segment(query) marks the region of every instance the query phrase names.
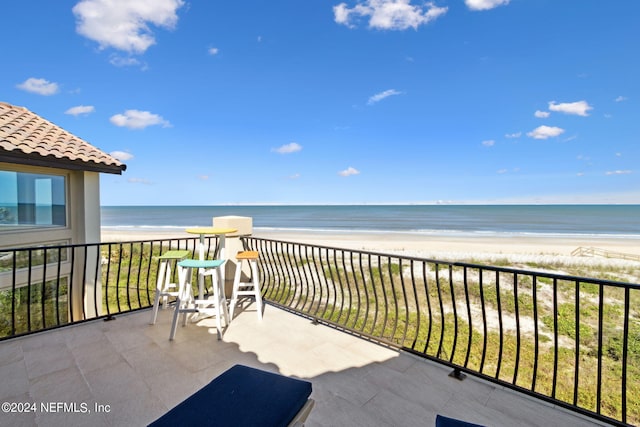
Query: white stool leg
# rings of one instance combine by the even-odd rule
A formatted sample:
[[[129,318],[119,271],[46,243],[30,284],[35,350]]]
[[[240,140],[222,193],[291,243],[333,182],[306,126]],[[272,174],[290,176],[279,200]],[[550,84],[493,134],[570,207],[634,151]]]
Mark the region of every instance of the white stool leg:
[[[166,264],[166,269],[164,285],[163,290],[163,294],[162,309],[166,309],[168,301],[168,292],[170,291],[171,285],[172,265],[172,261],[168,260]]]
[[[151,324],[155,324],[157,319],[157,314],[159,306],[159,302],[160,296],[164,291],[165,284],[167,279],[166,277],[166,260],[161,260],[159,268],[159,273],[157,277],[156,293],[155,293],[153,309],[151,319]]]
[[[197,298],[201,300],[204,300],[205,288],[205,279],[204,274],[205,272],[203,268],[199,268],[197,269],[198,277],[198,294]]]
[[[219,303],[218,305],[222,307],[223,313],[225,320],[225,324],[228,326],[230,322],[230,316],[225,294],[224,289],[225,284],[224,280],[224,276],[223,272],[224,264],[218,268],[219,276],[218,275],[220,292],[219,297]]]
[[[262,303],[261,292],[259,284],[258,270],[257,265],[257,260],[251,260],[250,262],[252,273],[252,279],[253,287],[255,295],[256,306],[259,320],[262,320]]]
[[[220,341],[222,336],[221,313],[221,303],[218,276],[217,272],[213,272],[212,277],[213,296],[215,303],[215,313],[216,319],[217,337]]]
[[[233,319],[234,312],[238,297],[238,289],[240,284],[241,276],[242,264],[242,260],[238,260],[235,271],[235,273],[232,292],[232,296],[230,302],[230,318]]]
[[[191,282],[187,283],[189,278],[191,277],[191,268],[186,268],[178,267],[179,285],[179,289],[173,316],[170,334],[170,340],[174,339],[177,327],[177,320],[181,312],[183,315],[183,326],[186,322],[186,311],[183,310],[192,298],[191,295]]]

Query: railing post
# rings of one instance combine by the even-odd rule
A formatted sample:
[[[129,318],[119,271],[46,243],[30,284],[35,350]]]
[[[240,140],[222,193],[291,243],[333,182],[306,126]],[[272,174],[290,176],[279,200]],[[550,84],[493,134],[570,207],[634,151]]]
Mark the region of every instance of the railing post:
[[[464,380],[466,377],[466,376],[460,369],[456,368],[454,368],[454,370],[448,376],[456,379],[460,381]]]

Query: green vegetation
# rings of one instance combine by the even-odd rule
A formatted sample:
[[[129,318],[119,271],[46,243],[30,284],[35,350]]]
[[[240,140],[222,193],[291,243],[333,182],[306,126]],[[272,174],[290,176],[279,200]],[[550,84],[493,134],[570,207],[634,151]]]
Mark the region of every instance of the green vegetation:
[[[117,244],[100,246],[100,253],[98,257],[95,247],[73,249],[32,250],[30,256],[28,251],[21,251],[16,253],[17,279],[15,293],[11,287],[6,287],[0,290],[0,338],[70,323],[72,318],[78,320],[91,317],[96,307],[88,307],[89,312],[81,313],[82,307],[75,307],[73,313],[69,304],[70,298],[69,293],[84,287],[83,291],[92,294],[89,287],[96,278],[101,285],[97,291],[98,308],[103,316],[150,306],[154,300],[158,263],[157,257],[167,248],[158,244],[136,243],[121,245]],[[9,256],[5,253],[0,266],[0,271],[13,270],[13,255]],[[87,262],[86,270],[71,271],[69,261],[73,258],[77,267]],[[32,267],[31,273],[27,268],[30,258]],[[30,286],[23,282],[29,278],[32,280]],[[42,278],[45,274],[48,279],[43,285]],[[177,283],[177,273],[174,268],[174,279]]]
[[[454,265],[412,262],[394,257],[361,258],[353,264],[342,252],[333,252],[308,263],[297,272],[289,271],[286,277],[270,277],[266,287],[268,298],[319,318],[392,343],[475,370],[483,374],[597,412],[599,392],[601,414],[622,420],[622,398],[626,399],[627,423],[640,423],[640,289],[630,289],[626,295],[623,288],[594,283],[588,279],[555,279],[551,274],[607,280],[624,277],[632,283],[638,283],[640,272],[626,267],[617,268],[587,267],[554,263],[550,265],[535,264],[536,272],[521,274],[485,270]],[[624,347],[624,316],[629,318],[626,351]],[[621,390],[623,368],[627,374],[626,390]],[[524,271],[525,265],[508,265],[505,260],[504,266]],[[629,312],[625,313],[625,297],[629,298]],[[282,256],[278,260],[286,264],[286,257]],[[577,380],[578,388],[574,396],[574,384]],[[597,386],[598,377],[601,383],[600,392]]]
[[[4,337],[68,323],[68,286],[66,278],[61,278],[60,281],[52,280],[17,288],[14,295],[11,289],[0,291],[0,337]],[[12,318],[12,306],[15,312]]]
[[[164,248],[159,245],[152,246],[148,244],[139,243],[120,246],[116,245],[110,248],[102,246],[102,258],[110,261],[101,267],[102,299],[102,314],[109,314],[132,310],[152,305],[155,293],[158,262],[156,258],[164,252]],[[177,283],[177,277],[173,278]]]

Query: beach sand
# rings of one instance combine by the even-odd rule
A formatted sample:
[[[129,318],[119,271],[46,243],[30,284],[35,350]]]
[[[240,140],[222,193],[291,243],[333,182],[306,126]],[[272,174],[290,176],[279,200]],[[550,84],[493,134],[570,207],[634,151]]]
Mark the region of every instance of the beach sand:
[[[583,258],[586,263],[597,258],[571,256],[572,252],[580,247],[593,247],[606,251],[640,256],[640,239],[618,238],[543,237],[517,236],[508,237],[500,236],[458,236],[426,235],[406,233],[356,233],[281,231],[269,231],[257,230],[252,236],[322,246],[397,254],[446,260],[481,259],[504,259],[529,257],[556,258]],[[115,231],[102,229],[102,242],[194,237],[192,235],[174,231]]]

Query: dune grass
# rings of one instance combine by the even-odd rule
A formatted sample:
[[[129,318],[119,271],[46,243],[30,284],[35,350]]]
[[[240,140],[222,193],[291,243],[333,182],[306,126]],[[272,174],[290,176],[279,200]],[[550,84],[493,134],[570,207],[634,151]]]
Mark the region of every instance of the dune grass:
[[[298,266],[299,272],[276,278],[278,291],[267,297],[336,324],[457,365],[482,374],[627,423],[640,424],[640,291],[597,283],[597,279],[638,284],[640,271],[628,265],[613,266],[594,263],[576,263],[524,264],[503,259],[502,267],[532,272],[527,274],[488,270],[441,263],[420,264],[392,256],[365,260],[366,268],[360,266],[363,259],[337,252],[322,260]],[[313,283],[302,283],[304,277],[316,277]],[[286,264],[285,257],[277,256],[273,260]],[[626,375],[626,384],[622,383],[623,371]],[[477,264],[477,260],[469,259],[469,263]],[[625,343],[625,317],[627,334]]]

